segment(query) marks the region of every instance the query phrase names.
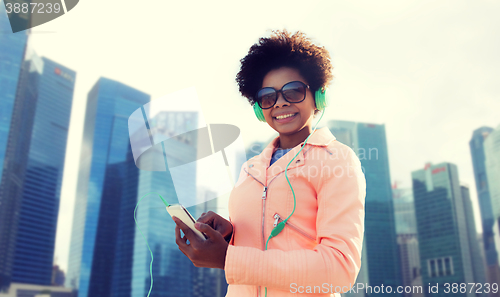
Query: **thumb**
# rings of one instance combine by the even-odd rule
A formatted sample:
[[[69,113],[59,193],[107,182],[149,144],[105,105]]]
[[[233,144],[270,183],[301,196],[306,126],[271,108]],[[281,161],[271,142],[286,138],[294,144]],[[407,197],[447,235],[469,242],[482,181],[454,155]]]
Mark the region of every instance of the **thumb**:
[[[195,228],[204,233],[210,238],[215,239],[216,236],[219,235],[221,236],[219,232],[215,231],[212,227],[207,224],[206,224],[198,222],[195,224]]]

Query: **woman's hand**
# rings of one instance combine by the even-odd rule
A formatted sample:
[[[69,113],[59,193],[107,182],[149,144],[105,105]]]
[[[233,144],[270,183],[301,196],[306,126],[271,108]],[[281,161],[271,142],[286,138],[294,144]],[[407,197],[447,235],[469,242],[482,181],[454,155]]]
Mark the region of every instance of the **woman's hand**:
[[[221,234],[227,242],[229,242],[231,238],[231,236],[233,232],[233,227],[231,223],[230,222],[219,215],[211,211],[206,212],[208,213],[203,213],[197,221],[208,225]]]
[[[180,220],[174,216],[173,219],[176,224],[175,232],[176,238],[176,243],[181,251],[189,258],[196,267],[219,268],[224,270],[228,244],[221,234],[206,224],[198,222],[195,224],[195,228],[206,234],[208,238],[204,240],[200,238],[186,225]],[[185,237],[181,237],[180,230],[184,232]],[[190,244],[187,244],[187,240],[189,240]]]

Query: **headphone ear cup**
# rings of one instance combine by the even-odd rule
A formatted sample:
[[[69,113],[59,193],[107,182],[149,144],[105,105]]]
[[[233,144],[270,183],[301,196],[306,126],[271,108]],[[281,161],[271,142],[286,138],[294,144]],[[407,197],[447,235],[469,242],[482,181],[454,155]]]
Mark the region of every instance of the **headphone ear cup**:
[[[322,110],[329,105],[328,98],[327,100],[326,94],[326,90],[324,90],[321,88],[315,92],[315,100],[316,106],[318,110]]]
[[[257,102],[255,102],[253,106],[254,112],[259,121],[264,122],[266,122],[264,115],[262,110]]]

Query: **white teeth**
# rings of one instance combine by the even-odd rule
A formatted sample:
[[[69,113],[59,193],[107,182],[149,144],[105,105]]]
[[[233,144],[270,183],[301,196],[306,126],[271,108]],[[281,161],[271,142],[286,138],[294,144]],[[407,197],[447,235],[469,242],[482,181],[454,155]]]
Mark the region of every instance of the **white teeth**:
[[[288,114],[286,115],[278,116],[275,118],[279,119],[282,119],[290,117],[294,115],[295,114]]]

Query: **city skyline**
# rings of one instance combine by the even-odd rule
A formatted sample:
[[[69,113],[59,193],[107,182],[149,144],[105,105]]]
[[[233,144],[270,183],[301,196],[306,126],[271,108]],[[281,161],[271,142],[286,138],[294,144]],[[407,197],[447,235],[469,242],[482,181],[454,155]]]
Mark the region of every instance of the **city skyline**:
[[[444,1],[434,5],[430,2],[398,4],[394,1],[388,10],[379,10],[371,4],[317,4],[332,13],[331,21],[316,18],[314,12],[303,16],[292,10],[292,19],[280,17],[268,23],[245,25],[235,17],[238,7],[228,7],[228,15],[220,15],[200,3],[196,11],[198,22],[185,25],[185,29],[173,31],[171,38],[183,41],[185,54],[174,48],[162,47],[165,53],[160,54],[161,34],[146,35],[123,23],[127,13],[115,16],[116,23],[123,27],[107,30],[102,19],[111,4],[101,4],[93,25],[83,27],[84,17],[98,3],[90,1],[78,6],[69,14],[34,29],[35,47],[38,53],[74,69],[78,75],[72,116],[59,223],[58,245],[56,255],[63,269],[67,272],[68,233],[71,227],[72,201],[76,193],[75,177],[79,164],[72,159],[78,159],[81,142],[83,99],[99,76],[105,76],[140,89],[155,98],[192,85],[196,85],[207,122],[212,123],[222,122],[234,124],[241,128],[246,145],[255,140],[266,140],[277,133],[264,124],[258,125],[247,102],[237,92],[234,80],[239,60],[251,44],[269,28],[302,29],[331,51],[336,79],[331,93],[335,99],[332,106],[318,127],[324,126],[328,120],[337,119],[386,124],[392,179],[401,181],[402,186],[410,186],[410,172],[428,162],[436,163],[444,161],[456,163],[460,170],[460,180],[475,188],[468,144],[473,130],[481,126],[498,127],[495,110],[499,110],[498,90],[494,83],[499,74],[499,60],[493,53],[498,52],[498,40],[494,39],[494,15],[499,13],[498,4],[490,2],[473,3],[468,1],[447,7]],[[223,44],[228,47],[227,52],[210,49],[200,52],[197,43],[227,42],[228,35],[237,39],[234,46]],[[117,46],[96,46],[84,51],[76,47],[83,43],[106,45],[109,32],[116,32]],[[216,69],[216,61],[227,61],[217,73],[221,81],[210,80],[210,69]],[[129,35],[137,38],[146,48],[127,48]],[[153,52],[152,58],[133,56],[133,50],[146,53]],[[189,38],[184,36],[184,32],[196,32],[205,20],[207,25]],[[225,21],[210,25],[208,20],[219,16]],[[477,194],[471,190],[477,218]],[[257,12],[257,8],[250,8],[249,16]],[[192,77],[193,70],[197,70],[202,74]],[[204,38],[205,30],[215,32]],[[178,63],[164,57],[175,56]],[[232,29],[228,22],[239,24]],[[401,38],[399,42],[392,41],[394,36]],[[201,16],[201,10],[212,12]],[[217,103],[228,111],[217,109]],[[183,9],[184,7],[167,6],[174,9]],[[131,24],[138,25],[139,19]]]
[[[471,250],[476,251],[477,244],[476,230],[468,227],[468,222],[474,218],[467,216],[471,213],[467,211],[469,198],[468,189],[460,185],[458,169],[456,165],[448,162],[442,162],[437,164],[426,164],[423,169],[418,169],[412,172],[414,204],[417,227],[421,273],[425,296],[449,296],[445,291],[433,292],[429,291],[430,284],[439,283],[443,285],[447,283],[484,283],[484,271],[475,271],[474,260],[480,260],[479,254],[474,255]],[[470,297],[477,296],[475,292],[468,291],[457,295]]]
[[[116,248],[116,243],[112,239],[116,240],[118,223],[122,214],[119,212],[121,202],[131,196],[135,197],[132,189],[127,188],[132,182],[138,170],[126,170],[130,162],[130,143],[127,123],[129,115],[138,108],[150,101],[150,95],[110,79],[102,78],[97,82],[89,93],[85,117],[85,126],[83,148],[80,159],[82,166],[79,172],[78,181],[78,195],[74,210],[71,239],[71,248],[69,258],[71,265],[67,271],[66,286],[78,290],[79,296],[87,297],[102,293],[106,295],[110,295],[111,275],[114,263],[106,253]],[[105,286],[97,280],[108,277],[108,281]],[[93,268],[98,265],[102,270]]]
[[[7,153],[9,136],[17,91],[17,85],[19,81],[22,66],[24,63],[24,57],[27,38],[27,34],[19,34],[17,35],[0,35],[0,60],[2,72],[0,70],[0,85],[2,88],[0,95],[0,167],[0,193],[5,191],[2,188],[4,160]],[[6,228],[7,224],[0,224],[0,254],[3,255],[0,259],[0,289],[6,287],[10,282],[12,273],[13,255],[14,251],[10,243],[15,239],[15,231],[10,228]],[[16,217],[12,210],[20,207],[15,199],[5,199],[1,193],[0,202],[4,205],[0,210],[0,217],[15,221]],[[0,18],[0,30],[6,30],[9,25],[1,15]],[[0,4],[0,12],[3,12],[3,6]],[[11,65],[9,68],[3,66],[7,63]]]
[[[47,58],[37,56],[29,42],[19,47],[21,40],[11,39],[16,46],[10,49],[2,48],[1,70],[3,93],[0,125],[2,132],[7,132],[8,138],[3,138],[6,134],[0,133],[1,146],[0,151],[1,167],[0,184],[0,292],[13,283],[30,283],[40,285],[51,285],[55,239],[61,189],[75,78],[74,71]],[[5,27],[4,18],[0,18],[1,27]],[[3,42],[9,43],[9,38],[1,38]],[[15,37],[23,39],[26,35],[21,34]],[[17,63],[22,55],[22,64]]]
[[[378,125],[359,122],[341,121],[328,121],[327,126],[338,141],[350,147],[354,152],[358,154],[365,177],[366,183],[365,212],[365,220],[362,263],[357,280],[358,283],[368,283],[372,286],[379,286],[383,285],[395,287],[403,285],[397,242],[397,232],[395,224],[395,215],[393,203],[393,195],[391,187],[391,176],[389,166],[390,159],[387,148],[387,141],[385,125]],[[398,297],[403,295],[397,293]]]

